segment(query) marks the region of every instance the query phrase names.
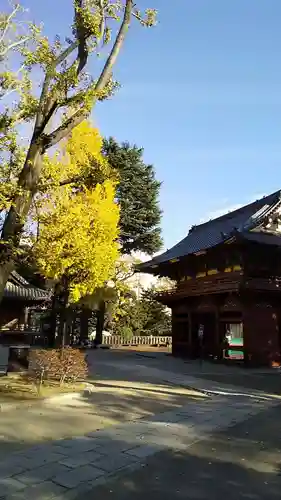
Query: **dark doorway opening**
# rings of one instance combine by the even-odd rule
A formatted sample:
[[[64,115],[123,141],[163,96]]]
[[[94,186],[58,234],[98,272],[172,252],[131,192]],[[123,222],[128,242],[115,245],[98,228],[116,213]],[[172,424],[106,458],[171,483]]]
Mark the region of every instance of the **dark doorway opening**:
[[[205,313],[193,313],[191,318],[192,328],[192,357],[196,359],[200,357],[207,359],[213,358],[217,353],[217,345],[216,330],[217,332],[216,323],[216,317],[215,313],[203,312]],[[201,341],[200,339],[199,330],[203,328],[203,335]]]

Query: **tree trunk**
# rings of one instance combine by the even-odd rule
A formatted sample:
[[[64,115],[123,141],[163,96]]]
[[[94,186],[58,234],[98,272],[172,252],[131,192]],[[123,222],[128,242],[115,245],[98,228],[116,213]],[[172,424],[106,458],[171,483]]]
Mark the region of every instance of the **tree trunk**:
[[[57,313],[53,308],[50,313],[49,323],[48,340],[48,346],[54,348],[55,346],[56,333],[57,319]]]
[[[9,260],[0,264],[0,304],[3,298],[5,288],[10,275],[14,268],[14,264],[13,260]]]
[[[72,312],[69,306],[66,306],[62,312],[61,336],[61,347],[63,348],[70,345],[71,333],[72,318],[73,318]]]
[[[58,322],[56,324],[55,342],[55,346],[56,348],[60,348],[62,345],[64,341],[63,337],[64,333],[64,310],[62,309],[61,308],[57,315]]]
[[[57,283],[54,288],[54,293],[53,293],[51,309],[50,316],[50,325],[48,339],[49,337],[49,347],[53,347],[54,348],[56,344],[56,336],[58,316],[58,308],[59,288],[59,284]]]
[[[99,308],[99,309],[97,312],[97,316],[96,333],[95,344],[96,346],[102,344],[102,333],[104,328],[105,314],[105,301],[101,301]]]
[[[56,345],[63,348],[68,341],[67,334],[68,307],[69,295],[69,284],[67,276],[63,275],[57,287],[56,293],[58,294],[56,298],[59,298],[60,305],[60,309],[59,313],[60,321],[58,332],[58,335],[56,339]]]
[[[58,335],[56,341],[56,345],[60,348],[64,348],[65,346],[69,346],[71,342],[71,332],[72,322],[73,316],[70,307],[66,306],[65,308],[61,310],[60,315],[60,322],[58,331]]]
[[[19,248],[21,234],[27,218],[31,205],[33,197],[36,191],[41,171],[41,160],[43,152],[43,148],[33,136],[29,150],[26,157],[25,163],[18,180],[18,193],[14,198],[13,202],[5,219],[1,235],[0,258],[0,304],[2,302],[5,287],[10,275],[14,268],[15,252]]]
[[[89,334],[89,319],[91,315],[91,310],[87,308],[83,308],[81,311],[80,316],[80,342],[83,341],[88,340]]]
[[[69,346],[71,345],[72,337],[73,324],[75,315],[75,313],[72,308],[68,307],[66,310],[66,332],[65,343],[68,347]]]

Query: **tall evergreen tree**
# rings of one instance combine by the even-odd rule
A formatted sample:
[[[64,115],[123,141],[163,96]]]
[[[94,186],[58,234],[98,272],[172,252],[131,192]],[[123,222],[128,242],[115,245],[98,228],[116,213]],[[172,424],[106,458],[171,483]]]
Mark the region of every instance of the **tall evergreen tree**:
[[[116,172],[118,178],[117,199],[120,209],[119,234],[119,241],[121,245],[120,253],[127,254],[139,251],[151,255],[159,250],[162,245],[161,230],[160,226],[161,218],[161,211],[159,205],[159,195],[161,183],[155,177],[155,171],[153,166],[145,164],[143,157],[143,149],[125,142],[120,145],[112,136],[108,139],[104,139],[103,144],[103,153],[107,159],[109,164]],[[104,322],[105,308],[102,300],[99,307],[96,337],[96,344],[102,343],[102,333]]]
[[[105,139],[103,145],[103,151],[107,158],[109,163],[116,171],[119,177],[119,183],[117,191],[117,196],[120,207],[120,240],[122,253],[129,254],[136,251],[140,251],[150,255],[156,252],[160,249],[162,244],[160,223],[161,221],[161,211],[159,205],[159,193],[161,184],[155,177],[155,171],[153,166],[145,164],[143,160],[143,149],[125,142],[119,145],[114,138],[110,137],[109,139]]]

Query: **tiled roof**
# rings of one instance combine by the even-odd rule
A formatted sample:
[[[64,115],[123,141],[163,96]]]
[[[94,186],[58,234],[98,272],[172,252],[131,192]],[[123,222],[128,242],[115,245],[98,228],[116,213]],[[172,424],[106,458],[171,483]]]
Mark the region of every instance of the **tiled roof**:
[[[248,240],[269,245],[277,246],[281,246],[281,237],[277,235],[262,232],[258,232],[252,231],[254,232],[243,232],[242,234],[243,238],[245,238]]]
[[[217,245],[228,239],[235,230],[241,232],[252,229],[258,225],[277,203],[280,203],[280,190],[252,203],[202,224],[193,227],[184,239],[167,251],[151,260],[140,265],[138,269],[144,271],[148,271],[159,264],[207,249]]]
[[[24,278],[17,273],[18,272],[13,271],[6,285],[4,293],[4,298],[14,299],[33,302],[49,300],[50,296],[50,292],[33,286],[28,283]]]
[[[10,282],[11,281],[15,284],[17,284],[21,286],[31,286],[29,282],[26,280],[19,274],[15,271],[12,271],[10,278]]]

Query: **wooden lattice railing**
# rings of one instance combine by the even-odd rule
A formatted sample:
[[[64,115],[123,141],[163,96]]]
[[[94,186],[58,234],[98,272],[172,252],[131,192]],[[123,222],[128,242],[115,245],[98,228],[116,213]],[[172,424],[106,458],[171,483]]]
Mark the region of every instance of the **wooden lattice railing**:
[[[229,274],[221,273],[216,275],[208,276],[204,277],[181,282],[175,287],[165,291],[158,294],[160,300],[167,298],[178,298],[192,295],[196,295],[216,293],[232,291],[237,291],[241,283],[241,273],[239,272],[227,273]]]

